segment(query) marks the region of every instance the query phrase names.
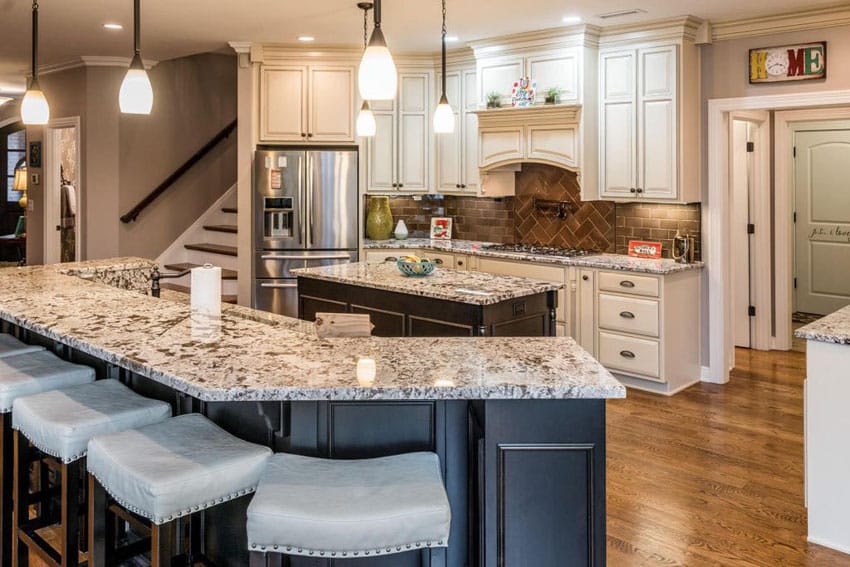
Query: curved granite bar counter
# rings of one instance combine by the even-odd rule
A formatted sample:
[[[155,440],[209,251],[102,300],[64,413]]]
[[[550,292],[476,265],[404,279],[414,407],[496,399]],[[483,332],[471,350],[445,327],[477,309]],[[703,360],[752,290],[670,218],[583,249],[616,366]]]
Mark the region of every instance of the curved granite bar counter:
[[[46,344],[68,359],[97,366],[100,377],[119,377],[142,394],[171,402],[175,412],[201,412],[240,438],[269,445],[275,451],[331,458],[364,458],[427,450],[438,454],[453,515],[448,549],[435,551],[436,562],[449,567],[529,564],[539,567],[605,564],[605,399],[625,397],[624,386],[570,338],[403,338],[317,339],[310,323],[235,306],[223,306],[221,321],[216,325],[192,320],[186,295],[164,292],[160,299],[144,295],[153,262],[140,259],[120,259],[71,265],[0,269],[0,316],[5,328],[27,340]],[[203,512],[205,554],[217,565],[248,565],[245,522],[246,497]],[[430,567],[422,554],[393,557],[395,566]],[[374,358],[377,368],[373,381],[356,373],[360,358]],[[295,559],[292,567],[330,567],[330,562]],[[358,567],[386,567],[381,558],[360,558]]]

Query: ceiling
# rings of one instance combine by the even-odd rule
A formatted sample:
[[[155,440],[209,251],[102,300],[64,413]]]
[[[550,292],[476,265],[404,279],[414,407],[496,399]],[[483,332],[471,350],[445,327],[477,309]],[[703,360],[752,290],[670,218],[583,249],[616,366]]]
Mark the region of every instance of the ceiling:
[[[142,46],[145,59],[164,60],[196,53],[226,49],[228,41],[295,43],[299,35],[314,35],[317,43],[357,45],[362,41],[362,13],[356,6],[357,0],[142,0]],[[584,22],[605,26],[691,14],[705,19],[721,20],[780,13],[834,2],[787,0],[591,0],[528,0],[519,3],[514,0],[447,0],[449,34],[458,36],[459,42],[560,26],[564,16],[580,16]],[[132,0],[42,0],[40,4],[40,65],[65,63],[83,55],[110,56],[130,56],[132,51]],[[382,8],[385,33],[390,47],[395,51],[436,51],[439,46],[440,6],[438,0],[383,0]],[[29,64],[31,3],[27,0],[0,0],[0,95],[10,87],[22,87],[25,70]],[[605,21],[595,17],[600,14],[632,8],[641,8],[645,13]],[[105,30],[102,25],[109,22],[124,24],[122,31]]]

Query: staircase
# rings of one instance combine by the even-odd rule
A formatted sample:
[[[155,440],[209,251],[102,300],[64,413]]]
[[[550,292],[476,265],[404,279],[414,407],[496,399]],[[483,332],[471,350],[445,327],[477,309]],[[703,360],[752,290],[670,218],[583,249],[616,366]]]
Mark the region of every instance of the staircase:
[[[177,272],[201,266],[208,263],[222,268],[222,302],[237,304],[237,219],[237,209],[234,205],[236,198],[236,189],[234,185],[168,248],[157,260],[164,272]],[[163,280],[161,288],[186,293],[190,293],[190,275],[179,279]]]

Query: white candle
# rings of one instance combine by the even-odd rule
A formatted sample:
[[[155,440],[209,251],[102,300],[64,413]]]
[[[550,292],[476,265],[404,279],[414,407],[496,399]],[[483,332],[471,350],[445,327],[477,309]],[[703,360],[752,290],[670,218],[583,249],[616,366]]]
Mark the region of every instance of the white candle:
[[[371,358],[360,358],[357,363],[356,372],[357,382],[364,387],[369,387],[373,385],[376,375],[376,361]]]

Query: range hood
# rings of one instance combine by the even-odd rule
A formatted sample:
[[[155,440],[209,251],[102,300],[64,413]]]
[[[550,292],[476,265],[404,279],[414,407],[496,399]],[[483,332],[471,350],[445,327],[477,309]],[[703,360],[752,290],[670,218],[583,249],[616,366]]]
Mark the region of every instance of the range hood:
[[[580,137],[581,105],[538,105],[532,107],[477,110],[479,138],[479,167],[482,173],[524,163],[534,163],[547,164],[581,174],[581,141]]]

